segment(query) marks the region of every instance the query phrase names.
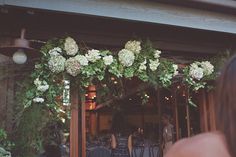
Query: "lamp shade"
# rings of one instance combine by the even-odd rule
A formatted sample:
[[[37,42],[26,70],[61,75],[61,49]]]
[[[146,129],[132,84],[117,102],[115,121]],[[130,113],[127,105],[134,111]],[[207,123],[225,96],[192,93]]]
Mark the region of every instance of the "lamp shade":
[[[27,61],[27,57],[23,50],[21,49],[19,49],[14,53],[12,58],[15,63],[18,64],[23,64]]]

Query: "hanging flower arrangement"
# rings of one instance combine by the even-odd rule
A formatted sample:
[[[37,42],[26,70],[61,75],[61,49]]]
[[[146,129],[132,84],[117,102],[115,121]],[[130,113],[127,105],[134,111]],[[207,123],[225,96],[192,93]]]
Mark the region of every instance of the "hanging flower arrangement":
[[[172,80],[178,73],[178,65],[177,65],[170,61],[161,57],[161,51],[153,48],[151,42],[142,43],[141,41],[128,41],[116,56],[110,50],[83,49],[78,46],[73,38],[69,37],[63,39],[54,39],[47,42],[45,46],[42,47],[41,52],[43,54],[41,60],[35,65],[35,69],[32,73],[32,82],[24,96],[24,101],[25,107],[29,107],[33,103],[45,104],[49,107],[59,111],[59,105],[55,98],[63,92],[63,85],[61,82],[65,73],[72,77],[78,82],[81,87],[86,87],[95,80],[102,81],[108,73],[118,78],[124,77],[127,78],[137,77],[141,80],[157,86],[167,88],[172,84]],[[209,77],[214,71],[214,67],[208,60],[203,62],[195,62],[184,69],[184,80],[189,86],[195,90],[205,87],[206,81]]]
[[[198,89],[204,88],[207,83],[206,81],[211,79],[213,78],[214,66],[208,61],[204,61],[200,62],[195,62],[186,67],[185,66],[184,73],[184,80],[190,88],[194,90],[195,91],[200,90]]]

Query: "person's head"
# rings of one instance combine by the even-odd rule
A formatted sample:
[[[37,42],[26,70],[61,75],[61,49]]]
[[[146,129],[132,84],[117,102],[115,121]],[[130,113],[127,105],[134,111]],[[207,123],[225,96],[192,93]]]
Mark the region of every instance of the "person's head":
[[[117,133],[126,134],[127,132],[127,127],[123,113],[119,112],[116,112],[113,116],[111,129],[113,133]]]
[[[229,151],[231,154],[231,156],[236,156],[236,149],[233,148],[236,146],[236,126],[235,122],[236,118],[236,56],[233,56],[228,62],[225,66],[219,78],[218,83],[217,93],[216,112],[216,118],[217,128],[225,135],[228,146]]]
[[[161,120],[164,125],[168,125],[170,122],[170,116],[166,114],[163,114],[161,118]]]

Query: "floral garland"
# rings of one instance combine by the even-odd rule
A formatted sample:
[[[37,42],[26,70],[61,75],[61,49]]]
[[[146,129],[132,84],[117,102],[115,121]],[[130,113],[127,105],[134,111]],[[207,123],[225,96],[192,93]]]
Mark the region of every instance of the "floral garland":
[[[57,99],[63,90],[63,85],[61,82],[65,73],[68,74],[76,80],[82,87],[86,87],[90,84],[92,84],[94,80],[102,81],[108,73],[118,78],[124,77],[127,78],[137,77],[141,80],[162,87],[169,87],[172,83],[172,78],[178,74],[178,65],[177,65],[170,61],[160,57],[161,51],[153,48],[150,42],[142,43],[139,41],[129,41],[125,44],[124,48],[119,51],[117,55],[113,55],[111,51],[107,50],[84,49],[79,47],[73,38],[68,37],[64,39],[54,39],[47,42],[45,46],[42,47],[41,52],[43,55],[39,63],[37,63],[31,77],[33,81],[26,91],[24,98],[25,107],[29,106],[33,103],[43,103],[47,106],[58,111],[59,109],[59,105]],[[192,64],[184,69],[185,82],[196,91],[200,88],[204,88],[208,76],[213,73],[214,67],[207,61],[205,62],[197,62]]]

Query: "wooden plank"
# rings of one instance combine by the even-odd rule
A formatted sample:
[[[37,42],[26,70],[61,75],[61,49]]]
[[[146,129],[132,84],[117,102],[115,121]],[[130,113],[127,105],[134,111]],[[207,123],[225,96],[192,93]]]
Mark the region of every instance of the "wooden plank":
[[[71,113],[70,130],[70,157],[79,157],[79,110],[78,106],[79,102],[78,87],[74,84],[70,86],[71,92],[70,90],[71,104]]]
[[[72,0],[50,0],[52,1],[44,0],[5,0],[3,5],[10,6],[14,6],[27,8],[31,8],[72,13],[105,17],[128,20],[161,24],[183,27],[198,29],[236,34],[236,17],[233,15],[226,14],[208,11],[206,10],[195,9],[179,6],[164,4],[152,1],[136,1],[135,3],[132,1],[121,1],[99,0],[101,1],[93,0],[87,0],[89,1],[79,0],[76,1]]]
[[[82,157],[86,157],[86,109],[85,102],[85,98],[84,94],[82,94],[80,95],[81,99],[81,104],[80,102],[81,106],[81,124],[82,130],[81,128],[82,143],[81,151]]]

